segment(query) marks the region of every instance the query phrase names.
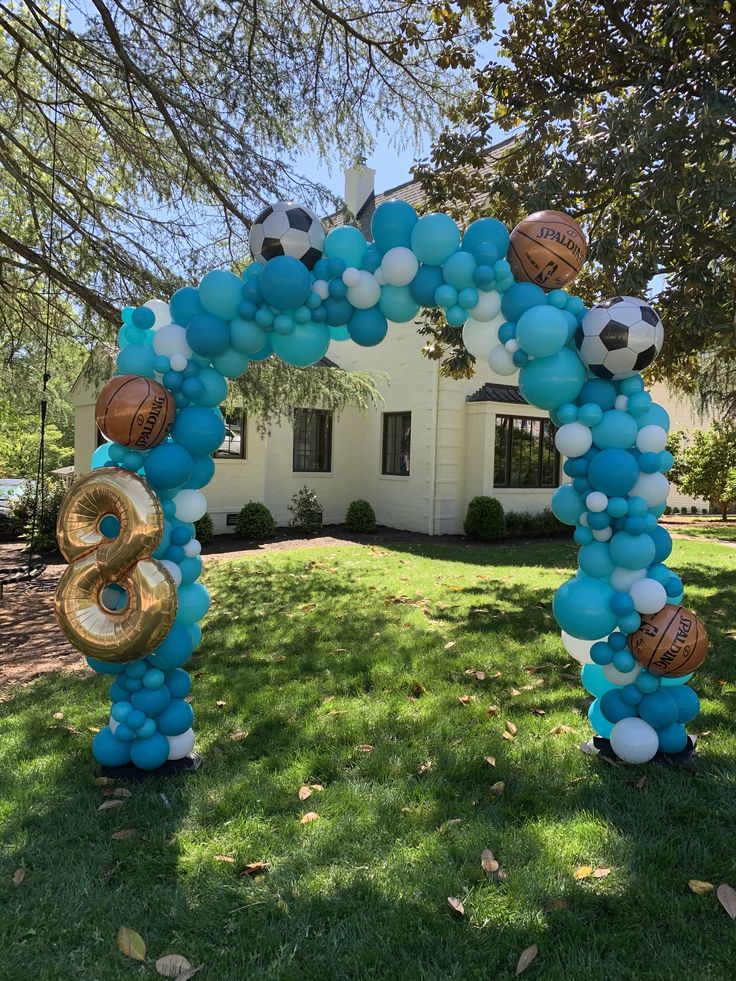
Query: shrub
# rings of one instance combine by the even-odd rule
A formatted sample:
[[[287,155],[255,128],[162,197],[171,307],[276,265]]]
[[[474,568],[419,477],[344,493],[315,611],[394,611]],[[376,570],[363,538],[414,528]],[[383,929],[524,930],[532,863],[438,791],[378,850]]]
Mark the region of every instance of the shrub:
[[[33,542],[30,541],[33,521],[33,512],[35,496],[35,481],[27,481],[18,497],[12,502],[11,517],[23,540],[30,544],[31,548],[43,551],[56,550],[56,526],[59,509],[66,492],[66,487],[59,481],[46,479],[44,485],[43,513],[41,513],[41,502],[39,494],[38,511]]]
[[[235,527],[235,536],[246,540],[255,541],[261,540],[271,537],[275,530],[275,522],[269,509],[261,502],[249,501],[239,512]]]
[[[698,513],[698,509],[696,505],[692,505],[690,509],[690,513],[694,515]]]
[[[476,496],[469,503],[463,528],[469,537],[484,540],[494,540],[503,537],[506,529],[505,517],[502,505],[497,499],[484,496]]]
[[[672,509],[670,506],[666,506],[665,509],[665,515],[669,515],[672,513]]]
[[[316,493],[305,485],[292,497],[291,502],[287,509],[291,514],[290,526],[295,527],[307,532],[316,532],[322,527],[322,508],[317,498]]]
[[[353,533],[369,533],[374,531],[376,526],[376,519],[374,510],[369,502],[358,498],[349,504],[346,514],[345,523],[347,530]]]
[[[545,508],[538,512],[517,512],[509,511],[506,515],[506,535],[519,535],[546,536],[559,534],[567,530],[567,526],[558,520],[550,508]]]
[[[203,546],[211,542],[214,536],[214,528],[211,516],[206,512],[202,517],[195,522],[195,533],[197,539]]]

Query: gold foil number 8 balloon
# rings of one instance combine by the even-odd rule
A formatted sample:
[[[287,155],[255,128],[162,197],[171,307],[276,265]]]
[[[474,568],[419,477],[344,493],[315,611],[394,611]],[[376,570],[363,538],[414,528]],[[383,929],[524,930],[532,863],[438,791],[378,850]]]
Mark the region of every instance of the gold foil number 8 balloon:
[[[57,524],[57,538],[60,550],[70,564],[61,576],[55,596],[55,612],[62,630],[70,642],[84,654],[108,662],[123,662],[138,658],[154,649],[171,629],[177,611],[177,592],[174,580],[162,564],[150,557],[162,540],[164,519],[160,501],[145,480],[133,473],[115,468],[102,468],[82,477],[72,485],[60,508]],[[113,515],[121,525],[117,537],[108,539],[100,530],[101,519]],[[123,608],[110,600],[108,586],[115,583],[128,595]]]

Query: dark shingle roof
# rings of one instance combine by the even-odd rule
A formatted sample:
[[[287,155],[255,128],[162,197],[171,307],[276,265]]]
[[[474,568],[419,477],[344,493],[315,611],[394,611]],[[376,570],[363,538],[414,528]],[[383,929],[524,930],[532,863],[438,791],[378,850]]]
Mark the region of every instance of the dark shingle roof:
[[[481,388],[466,397],[466,402],[503,402],[517,404],[528,404],[517,386],[493,383],[485,383]]]

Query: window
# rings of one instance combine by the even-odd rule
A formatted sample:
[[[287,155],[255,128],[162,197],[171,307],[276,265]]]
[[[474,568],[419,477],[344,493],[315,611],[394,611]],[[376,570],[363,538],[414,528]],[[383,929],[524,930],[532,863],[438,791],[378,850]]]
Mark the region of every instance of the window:
[[[222,409],[225,426],[225,438],[219,449],[212,453],[214,457],[220,459],[244,459],[246,447],[246,416],[244,410],[239,409],[229,413]]]
[[[383,438],[382,471],[383,475],[391,475],[410,476],[411,415],[410,411],[401,413],[385,413],[383,419]]]
[[[494,488],[555,487],[559,482],[559,456],[554,443],[555,428],[550,419],[545,419],[497,415],[495,433],[494,476]]]
[[[309,409],[299,409],[295,411],[294,424],[293,449],[293,472],[331,472],[332,430],[332,411]]]

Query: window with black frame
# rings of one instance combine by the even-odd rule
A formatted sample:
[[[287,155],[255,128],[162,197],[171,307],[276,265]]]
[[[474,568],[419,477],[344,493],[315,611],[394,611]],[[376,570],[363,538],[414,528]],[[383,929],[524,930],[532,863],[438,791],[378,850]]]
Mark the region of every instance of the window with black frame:
[[[501,415],[497,415],[495,429],[494,488],[537,488],[556,487],[559,482],[560,461],[554,439],[556,430],[550,419]]]
[[[221,408],[225,425],[225,438],[219,448],[212,455],[218,459],[245,459],[246,453],[246,415],[244,410],[238,409],[227,413],[224,408]]]
[[[410,476],[411,432],[411,412],[399,412],[397,413],[384,413],[383,421],[382,475]]]
[[[331,472],[332,436],[332,412],[327,410],[307,409],[299,409],[295,411],[293,437],[293,472]]]

